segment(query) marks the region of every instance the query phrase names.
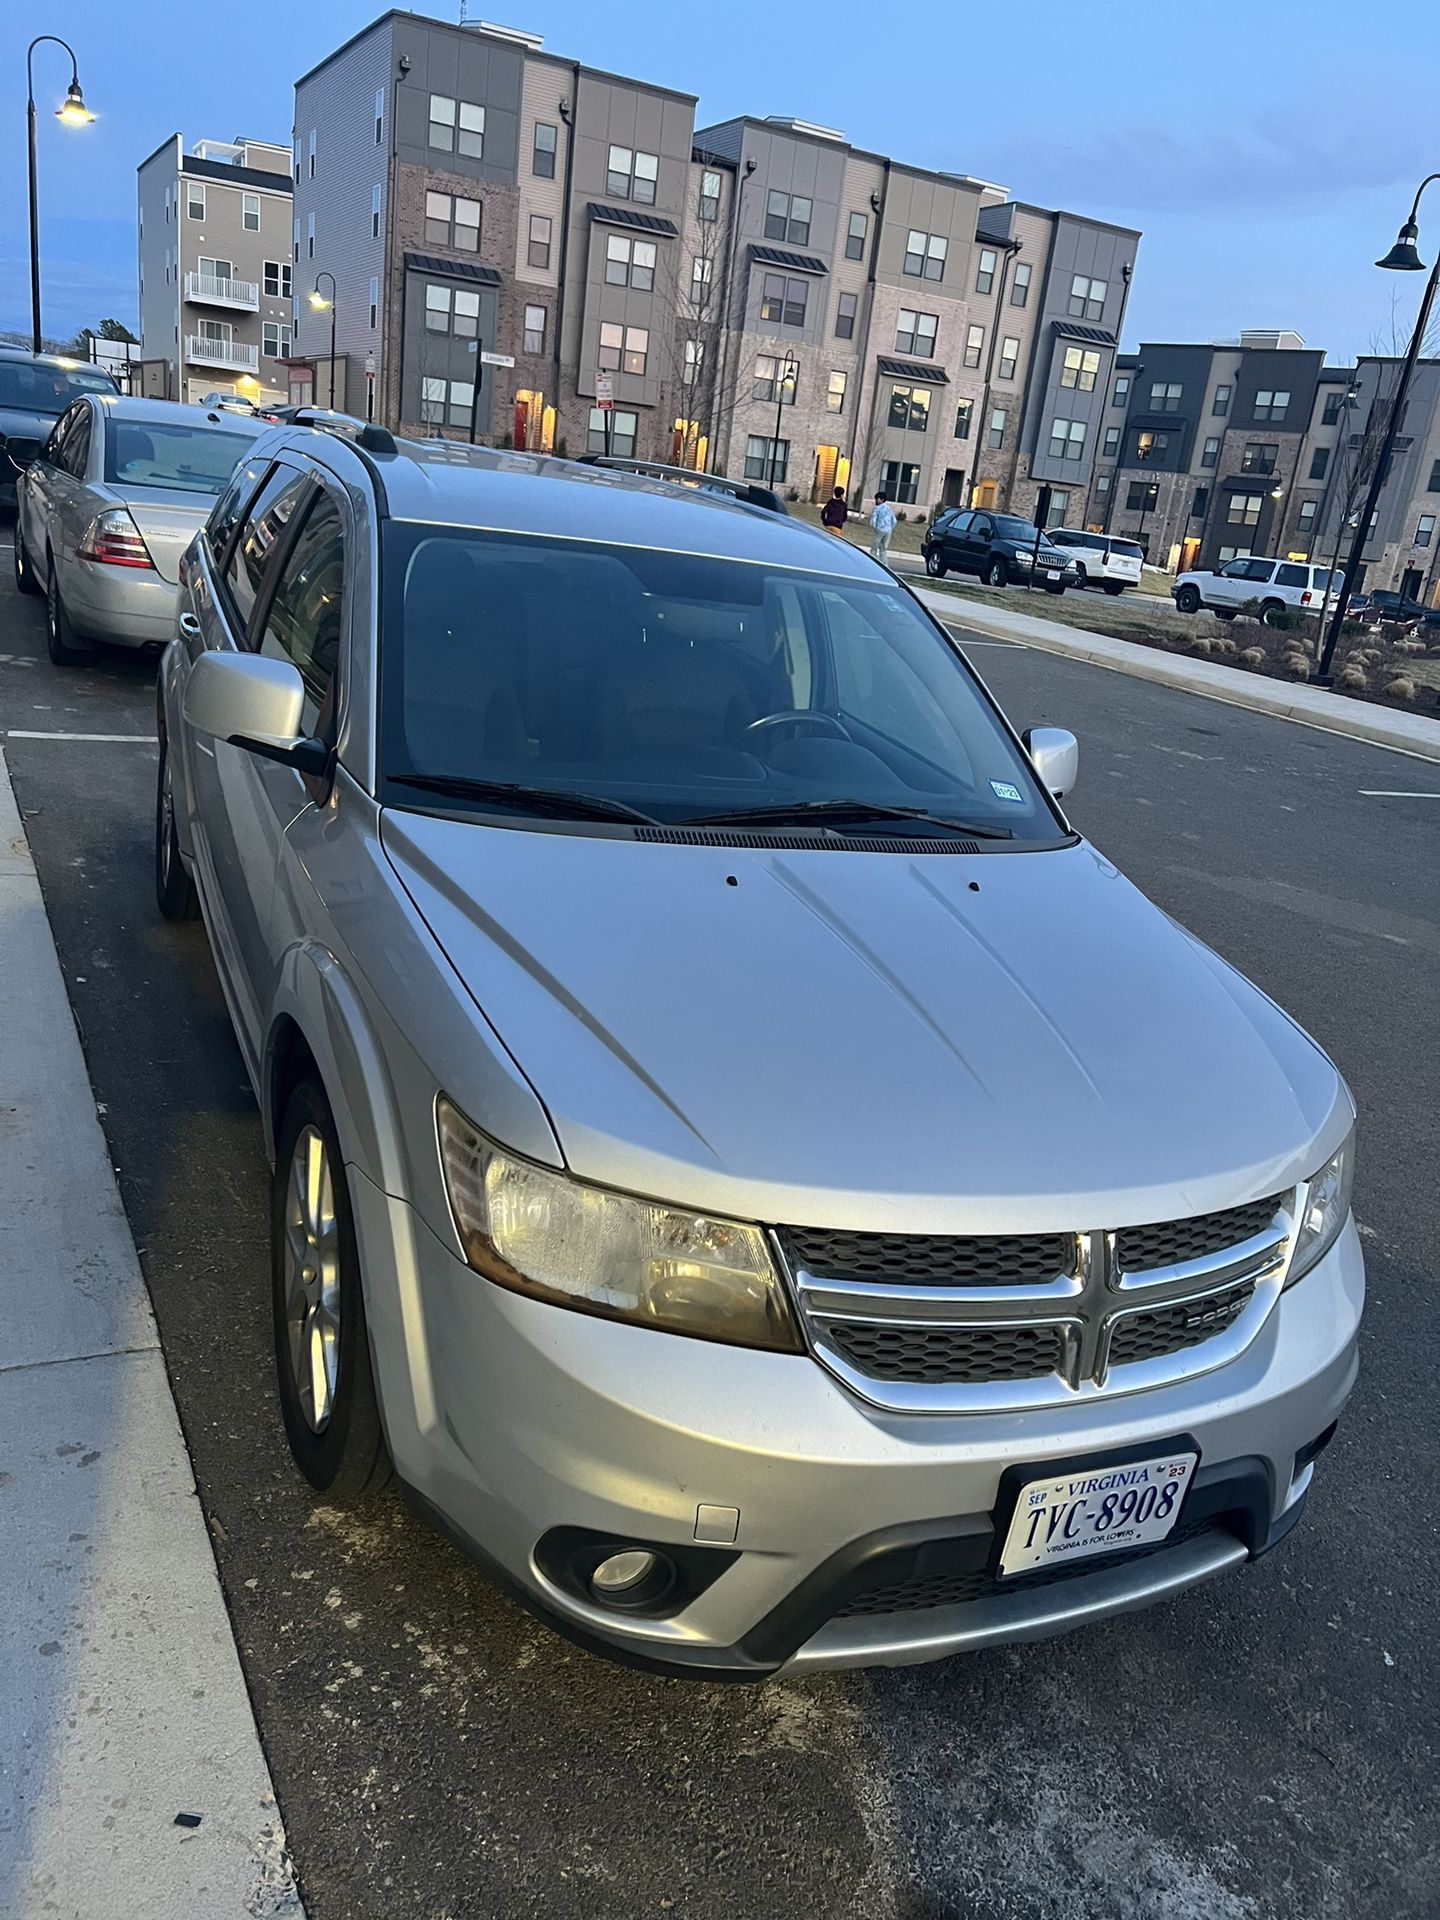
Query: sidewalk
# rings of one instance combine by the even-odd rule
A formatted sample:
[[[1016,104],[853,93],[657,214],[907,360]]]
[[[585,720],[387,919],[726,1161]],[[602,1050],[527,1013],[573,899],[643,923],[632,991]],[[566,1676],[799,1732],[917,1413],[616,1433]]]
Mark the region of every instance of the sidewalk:
[[[122,1209],[29,851],[0,755],[0,1543],[0,1913],[8,1920],[226,1920],[303,1914],[132,1238]]]
[[[1281,682],[1258,674],[1063,625],[1032,614],[992,607],[965,594],[915,587],[916,596],[941,620],[1038,649],[1104,667],[1146,680],[1440,763],[1440,720],[1353,699],[1310,685]]]

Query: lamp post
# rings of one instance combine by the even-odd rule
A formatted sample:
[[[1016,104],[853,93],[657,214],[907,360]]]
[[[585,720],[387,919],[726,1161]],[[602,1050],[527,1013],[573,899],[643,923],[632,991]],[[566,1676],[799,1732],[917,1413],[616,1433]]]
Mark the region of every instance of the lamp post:
[[[315,310],[322,312],[328,309],[330,317],[329,385],[328,404],[335,411],[336,337],[337,298],[334,274],[323,269],[316,277],[315,284],[308,298],[310,306]],[[330,298],[326,298],[321,294],[319,284],[322,279],[328,279],[330,283]]]
[[[798,360],[788,352],[785,361],[777,371],[775,432],[772,445],[769,469],[769,484],[774,490],[778,461],[778,452],[786,386],[789,385],[792,405],[798,378]]]
[[[42,344],[39,267],[36,117],[33,75],[33,52],[42,42],[60,46],[72,61],[72,78],[63,103],[56,111],[56,116],[64,125],[86,125],[96,118],[86,106],[78,77],[78,67],[73,49],[64,40],[52,35],[40,35],[31,41],[27,50],[27,112],[29,223],[32,321],[32,349],[38,355]]]
[[[1349,598],[1384,482],[1412,374],[1430,318],[1440,275],[1440,253],[1430,272],[1392,402],[1370,482],[1350,550],[1335,607],[1331,615],[1318,666],[1317,679],[1327,685]],[[1421,197],[1427,186],[1440,177],[1440,173],[1433,173],[1419,184],[1408,220],[1401,227],[1394,247],[1375,265],[1389,271],[1425,271],[1417,249],[1418,230],[1417,217]]]

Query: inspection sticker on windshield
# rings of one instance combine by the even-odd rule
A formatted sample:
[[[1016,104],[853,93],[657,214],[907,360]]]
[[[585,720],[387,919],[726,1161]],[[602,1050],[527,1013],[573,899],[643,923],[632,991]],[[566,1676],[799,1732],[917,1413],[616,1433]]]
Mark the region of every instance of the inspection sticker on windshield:
[[[999,799],[1010,802],[1023,804],[1023,795],[1019,788],[1012,783],[992,779],[989,783],[994,793]]]
[[[1169,1534],[1177,1520],[1198,1456],[1192,1452],[1129,1464],[1077,1470],[1058,1478],[1031,1480],[1021,1487],[1001,1557],[999,1574],[1003,1577],[1155,1543]]]

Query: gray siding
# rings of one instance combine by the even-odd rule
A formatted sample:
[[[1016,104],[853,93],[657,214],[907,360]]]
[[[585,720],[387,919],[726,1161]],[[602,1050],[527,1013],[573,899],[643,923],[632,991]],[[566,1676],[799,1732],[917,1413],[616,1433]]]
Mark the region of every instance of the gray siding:
[[[401,162],[437,168],[476,180],[512,184],[516,181],[524,58],[523,49],[460,28],[429,23],[402,15],[393,22],[395,62],[408,59],[411,67],[396,91],[395,149]],[[479,158],[429,145],[429,107],[432,94],[465,101],[484,108],[483,153]]]
[[[405,280],[400,419],[408,423],[422,423],[421,398],[425,378],[446,380],[448,402],[449,382],[475,382],[478,354],[469,352],[466,340],[451,335],[428,332],[425,323],[425,288],[429,283],[479,294],[479,336],[482,344],[496,339],[499,290],[465,278],[452,278],[440,272],[407,270]],[[493,423],[495,368],[482,368],[476,433],[483,436],[496,430]],[[469,424],[449,420],[447,407],[447,419],[431,428],[450,438],[467,437]]]
[[[1031,455],[1031,474],[1037,480],[1088,488],[1099,446],[1116,348],[1095,342],[1074,340],[1057,332],[1057,326],[1084,326],[1108,333],[1118,342],[1128,288],[1127,269],[1133,272],[1136,236],[1061,214],[1056,217],[1037,318],[1037,338],[1021,432],[1022,447]],[[1060,386],[1066,349],[1073,346],[1100,350],[1101,366],[1095,389],[1089,393]],[[1085,423],[1084,457],[1079,461],[1050,459],[1049,451],[1052,422],[1057,418]],[[1107,290],[1099,317],[1071,315],[1070,302],[1075,276],[1104,281]]]
[[[173,273],[167,278],[167,253],[177,245],[175,210],[173,203],[166,219],[165,188],[170,186],[172,202],[177,181],[180,140],[178,135],[137,168],[138,257],[139,261],[139,328],[143,358],[168,362],[172,379],[178,378],[179,349],[177,342],[179,296]],[[167,386],[167,394],[177,390]]]

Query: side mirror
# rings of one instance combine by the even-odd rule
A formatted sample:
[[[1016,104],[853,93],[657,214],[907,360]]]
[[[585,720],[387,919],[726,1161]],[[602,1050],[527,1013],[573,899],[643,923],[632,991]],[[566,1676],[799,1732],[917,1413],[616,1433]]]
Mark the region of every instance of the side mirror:
[[[185,686],[183,708],[186,721],[197,732],[289,766],[310,777],[323,778],[328,773],[331,754],[325,743],[300,732],[305,692],[300,673],[291,663],[253,654],[205,652],[193,664]]]
[[[1024,733],[1022,740],[1037,775],[1048,791],[1057,799],[1072,791],[1078,778],[1078,743],[1073,733],[1053,727],[1035,727]]]
[[[22,471],[36,462],[40,456],[42,442],[37,438],[10,435],[6,438],[4,444],[6,456],[17,472]]]

